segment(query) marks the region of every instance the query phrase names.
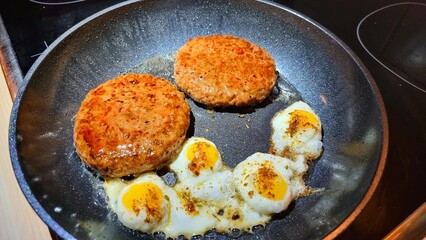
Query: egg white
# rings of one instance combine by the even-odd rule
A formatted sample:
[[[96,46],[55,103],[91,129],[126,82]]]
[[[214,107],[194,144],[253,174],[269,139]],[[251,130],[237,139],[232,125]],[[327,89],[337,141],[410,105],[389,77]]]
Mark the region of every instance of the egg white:
[[[246,202],[242,198],[238,193],[230,198],[225,199],[224,201],[218,202],[212,206],[216,217],[219,221],[217,223],[215,227],[218,232],[230,232],[234,229],[241,229],[239,230],[250,232],[252,227],[259,225],[264,225],[271,220],[271,215],[266,215],[256,211]]]
[[[216,225],[217,219],[212,215],[214,215],[211,209],[203,204],[205,203],[198,200],[189,195],[191,199],[191,204],[193,204],[193,211],[188,211],[187,205],[189,201],[184,197],[178,191],[172,190],[169,194],[171,208],[170,209],[170,213],[169,220],[166,226],[160,229],[159,230],[165,233],[169,237],[176,238],[180,235],[184,235],[187,239],[194,235],[204,234],[205,233]]]

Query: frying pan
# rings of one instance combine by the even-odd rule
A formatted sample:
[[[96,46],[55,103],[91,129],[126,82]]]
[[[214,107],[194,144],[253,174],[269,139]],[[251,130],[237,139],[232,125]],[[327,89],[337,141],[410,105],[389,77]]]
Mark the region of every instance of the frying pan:
[[[49,47],[31,68],[19,90],[13,107],[10,124],[10,154],[17,179],[30,204],[51,229],[63,238],[96,238],[119,239],[148,238],[152,236],[124,228],[108,209],[101,179],[83,165],[75,152],[72,139],[73,118],[87,92],[101,83],[120,74],[132,71],[152,71],[173,81],[169,68],[173,66],[173,55],[190,37],[215,34],[231,34],[245,38],[265,48],[275,59],[280,78],[271,98],[257,107],[241,109],[219,109],[210,114],[200,105],[190,100],[193,118],[191,124],[190,135],[206,137],[216,143],[226,163],[232,167],[256,151],[267,152],[271,130],[270,121],[274,113],[296,100],[302,99],[310,104],[322,119],[324,136],[324,151],[321,157],[310,164],[310,170],[305,179],[307,185],[324,191],[297,200],[285,211],[279,214],[264,228],[260,228],[253,234],[242,234],[243,239],[313,239],[336,236],[349,225],[366,204],[374,191],[383,171],[388,145],[388,132],[386,115],[379,91],[365,67],[346,45],[322,26],[294,11],[270,2],[232,1],[153,0],[125,2],[98,13],[69,30]],[[212,232],[207,233],[209,237],[224,239],[229,237]]]

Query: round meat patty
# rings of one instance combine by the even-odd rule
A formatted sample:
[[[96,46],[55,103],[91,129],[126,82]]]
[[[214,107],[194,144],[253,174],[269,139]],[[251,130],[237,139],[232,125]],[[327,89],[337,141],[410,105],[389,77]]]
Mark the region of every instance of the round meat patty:
[[[247,106],[258,104],[268,97],[277,81],[276,69],[274,59],[268,54],[266,50],[244,39],[229,35],[214,35],[210,36],[202,36],[191,39],[178,51],[176,59],[174,74],[178,86],[195,100],[208,106],[214,107]]]
[[[185,138],[190,122],[190,108],[183,93],[178,90],[176,86],[164,79],[145,74],[127,74],[108,81],[89,92],[83,102],[75,118],[74,135],[74,141],[77,152],[83,161],[92,168],[97,169],[104,177],[118,177],[137,174],[156,169],[169,160],[180,148]]]

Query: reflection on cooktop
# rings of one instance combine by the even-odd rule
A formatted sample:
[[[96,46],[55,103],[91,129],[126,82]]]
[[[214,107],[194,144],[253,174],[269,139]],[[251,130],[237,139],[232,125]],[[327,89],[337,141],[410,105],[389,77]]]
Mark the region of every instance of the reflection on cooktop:
[[[64,1],[55,1],[45,0],[41,1],[33,0],[27,0],[33,3],[35,3],[43,5],[64,5],[76,3],[83,2],[87,0],[80,0]]]
[[[358,25],[357,30],[358,39],[365,50],[378,62],[385,68],[410,85],[425,93],[426,93],[426,33],[424,24],[426,23],[426,4],[420,3],[410,3],[399,3],[386,6],[372,12],[362,19]]]

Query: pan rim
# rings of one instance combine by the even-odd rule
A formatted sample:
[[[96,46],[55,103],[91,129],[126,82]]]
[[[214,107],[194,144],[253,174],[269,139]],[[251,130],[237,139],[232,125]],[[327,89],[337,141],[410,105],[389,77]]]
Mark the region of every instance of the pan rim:
[[[18,141],[17,136],[16,127],[21,101],[30,80],[38,68],[53,49],[54,49],[65,39],[86,24],[95,19],[119,8],[139,2],[143,2],[143,0],[131,0],[113,5],[90,16],[75,25],[61,35],[42,53],[31,67],[19,87],[11,112],[9,127],[9,152],[11,159],[13,171],[21,189],[26,199],[37,214],[48,227],[61,237],[65,239],[75,239],[75,237],[66,230],[53,219],[47,212],[33,194],[27,181],[26,180],[20,164],[16,146]],[[339,225],[324,236],[324,239],[334,239],[346,229],[350,226],[363,210],[371,199],[377,188],[385,168],[388,151],[389,139],[389,130],[387,114],[384,102],[378,87],[368,70],[356,54],[338,37],[326,28],[310,18],[292,9],[279,4],[271,2],[267,0],[257,0],[255,1],[275,7],[294,15],[311,24],[327,35],[341,47],[353,60],[363,73],[369,83],[380,111],[382,134],[382,141],[380,157],[376,169],[375,174],[368,188],[357,205]]]

